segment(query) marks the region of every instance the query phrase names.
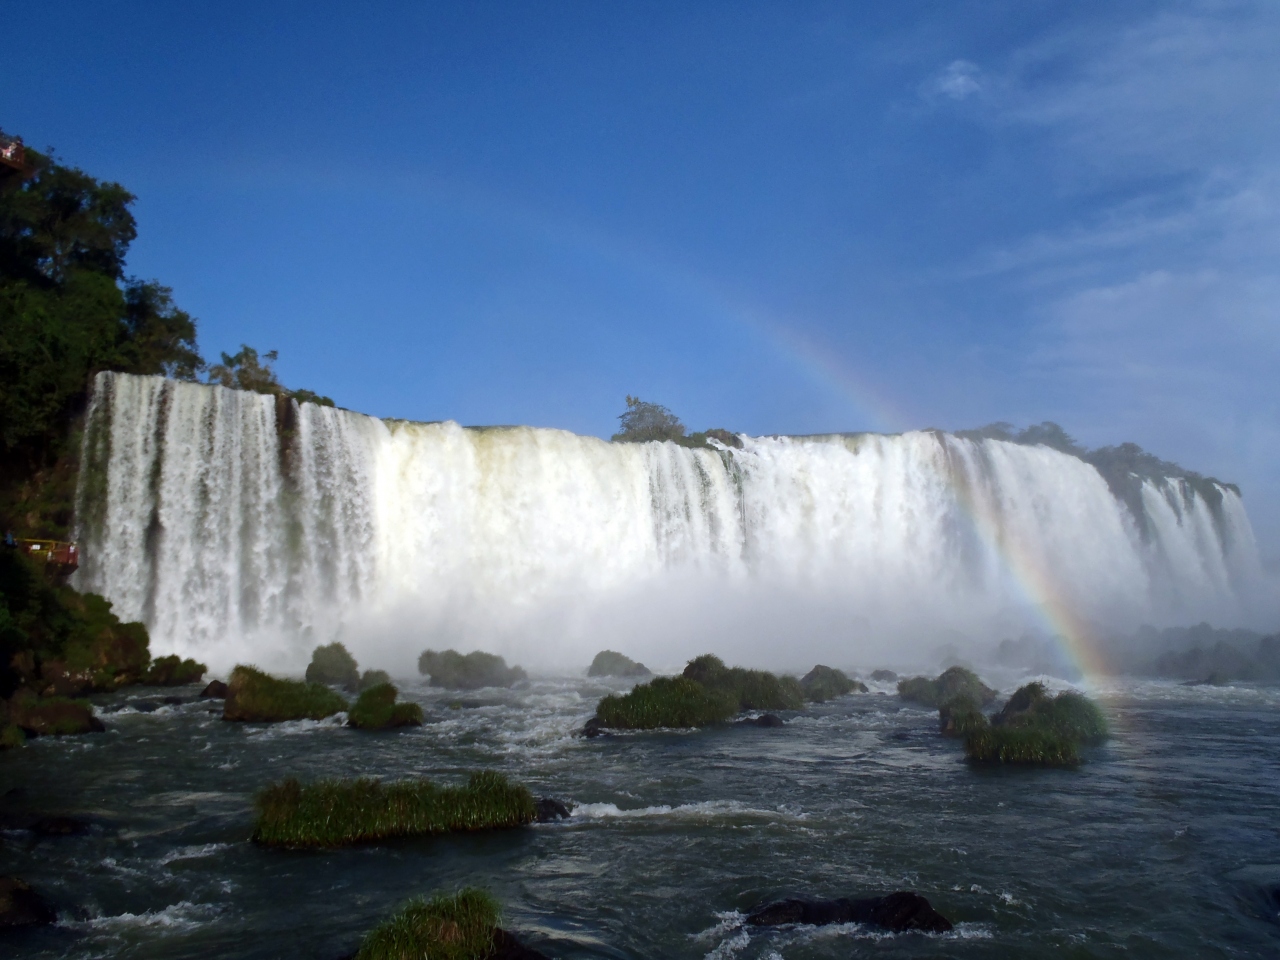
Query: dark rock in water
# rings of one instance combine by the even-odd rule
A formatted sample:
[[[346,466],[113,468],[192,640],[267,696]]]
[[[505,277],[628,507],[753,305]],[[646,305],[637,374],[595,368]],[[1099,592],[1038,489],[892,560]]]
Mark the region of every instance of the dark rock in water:
[[[0,877],[0,928],[8,928],[52,924],[56,918],[54,911],[26,882],[13,877]]]
[[[873,925],[896,932],[916,931],[927,932],[946,932],[954,928],[951,922],[934,910],[926,898],[911,891],[898,891],[882,897],[856,900],[843,898],[832,900],[787,899],[762,906],[747,916],[746,923],[755,926],[769,926],[789,924],[824,925],[838,923],[857,923]]]
[[[215,698],[220,699],[225,699],[227,692],[227,687],[226,683],[217,680],[213,680],[202,690],[199,696],[202,698],[211,699]]]
[[[613,676],[626,678],[631,677],[647,677],[652,675],[650,670],[642,664],[614,651],[604,650],[596,655],[588,670],[587,677]]]
[[[883,669],[877,669],[871,673],[870,677],[873,681],[880,682],[897,682],[899,677],[894,671]]]
[[[1216,671],[1211,673],[1204,679],[1185,681],[1180,685],[1188,687],[1209,686],[1222,686],[1229,685],[1231,681],[1229,677],[1222,673]]]
[[[175,696],[167,696],[161,699],[162,704],[167,705],[180,705],[185,702],[183,698]]]
[[[160,705],[156,701],[142,700],[129,702],[128,706],[140,713],[151,713],[158,709]]]
[[[562,802],[553,798],[538,798],[535,800],[536,818],[537,822],[543,823],[570,818],[572,814],[569,806]]]
[[[784,726],[784,720],[773,714],[764,714],[755,718],[744,718],[734,722],[733,726],[749,726],[767,728],[778,728]]]
[[[489,956],[489,960],[551,960],[545,954],[521,944],[512,934],[500,928],[495,928],[493,940],[493,949]]]
[[[582,731],[582,735],[588,738],[593,738],[599,736],[606,731],[598,717],[592,717],[585,725]]]
[[[66,699],[61,697],[36,697],[30,690],[21,690],[9,700],[9,720],[31,736],[75,734],[106,731],[105,725],[96,717],[87,701]]]
[[[9,803],[19,802],[25,799],[27,795],[27,791],[25,787],[19,786],[15,786],[5,791],[2,798],[4,802]]]
[[[40,836],[77,836],[86,834],[89,830],[89,824],[85,821],[76,818],[64,816],[47,816],[34,821],[29,828],[32,832]]]

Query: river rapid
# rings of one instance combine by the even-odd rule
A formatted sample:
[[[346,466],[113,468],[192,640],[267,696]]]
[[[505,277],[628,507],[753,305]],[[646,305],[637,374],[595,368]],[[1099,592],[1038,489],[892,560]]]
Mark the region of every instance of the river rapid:
[[[1110,681],[1096,689],[1116,735],[1075,770],[979,769],[965,764],[959,744],[938,736],[936,713],[902,702],[887,684],[791,715],[782,729],[734,728],[582,738],[576,735],[602,695],[624,686],[579,678],[539,678],[517,688],[462,695],[430,689],[416,679],[401,681],[402,697],[422,704],[427,722],[417,729],[369,734],[329,721],[259,725],[222,722],[220,701],[195,700],[198,689],[135,690],[96,699],[106,734],[39,739],[0,758],[0,786],[6,818],[66,813],[91,821],[85,835],[42,837],[14,828],[0,836],[5,872],[25,878],[59,910],[55,927],[5,936],[6,955],[35,957],[228,958],[304,957],[334,960],[355,950],[363,934],[412,897],[472,884],[489,888],[504,905],[504,926],[553,957],[793,959],[862,957],[1275,957],[1280,950],[1280,690],[1242,686],[1190,688],[1155,682]],[[576,805],[571,820],[509,831],[431,838],[321,852],[281,852],[251,844],[253,792],[280,777],[425,776],[451,783],[487,767]],[[898,889],[918,890],[957,925],[954,933],[890,935],[860,926],[743,928],[742,916],[762,901],[791,895],[867,897]],[[142,713],[129,704],[170,693],[188,701]]]

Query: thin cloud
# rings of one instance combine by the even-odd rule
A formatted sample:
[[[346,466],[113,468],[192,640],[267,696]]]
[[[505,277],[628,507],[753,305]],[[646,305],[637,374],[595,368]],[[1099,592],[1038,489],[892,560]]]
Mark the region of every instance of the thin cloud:
[[[978,66],[970,61],[958,59],[952,62],[937,75],[931,78],[922,85],[920,91],[922,97],[927,100],[935,100],[945,98],[955,101],[962,101],[978,93],[983,89]]]

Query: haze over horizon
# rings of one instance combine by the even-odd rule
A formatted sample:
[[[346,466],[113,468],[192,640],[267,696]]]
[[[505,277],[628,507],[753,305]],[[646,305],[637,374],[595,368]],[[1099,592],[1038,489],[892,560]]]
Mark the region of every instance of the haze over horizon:
[[[838,5],[500,5],[388,4],[373,10],[331,4],[182,6],[51,2],[10,10],[0,127],[138,195],[129,272],[173,286],[178,304],[198,317],[205,357],[246,344],[280,351],[280,377],[361,412],[421,420],[533,424],[609,436],[628,393],[670,406],[692,430],[718,425],[753,434],[975,427],[993,421],[1056,421],[1089,447],[1134,441],[1161,457],[1241,486],[1265,556],[1280,560],[1280,403],[1273,385],[1280,352],[1280,61],[1280,8],[1265,3],[965,3],[856,9]]]

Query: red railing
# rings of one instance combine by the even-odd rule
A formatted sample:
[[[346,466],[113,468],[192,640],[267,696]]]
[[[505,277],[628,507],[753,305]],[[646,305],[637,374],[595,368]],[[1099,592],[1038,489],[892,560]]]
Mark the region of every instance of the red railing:
[[[73,569],[78,566],[78,545],[74,542],[70,542],[50,540],[18,539],[15,544],[34,560],[56,564]]]

